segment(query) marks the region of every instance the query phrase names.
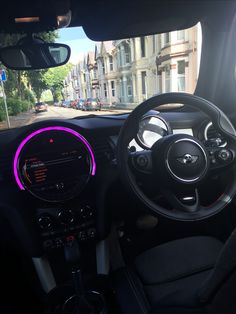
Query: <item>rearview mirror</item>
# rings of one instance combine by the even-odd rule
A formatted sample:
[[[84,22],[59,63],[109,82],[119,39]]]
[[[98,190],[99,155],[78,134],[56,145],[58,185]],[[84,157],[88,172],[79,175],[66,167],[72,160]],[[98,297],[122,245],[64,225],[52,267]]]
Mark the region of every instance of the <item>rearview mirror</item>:
[[[13,46],[7,47],[0,49],[0,61],[8,68],[15,70],[27,70],[44,69],[52,67],[56,67],[67,63],[70,57],[70,47],[64,44],[56,43],[35,43],[33,42],[20,45]]]

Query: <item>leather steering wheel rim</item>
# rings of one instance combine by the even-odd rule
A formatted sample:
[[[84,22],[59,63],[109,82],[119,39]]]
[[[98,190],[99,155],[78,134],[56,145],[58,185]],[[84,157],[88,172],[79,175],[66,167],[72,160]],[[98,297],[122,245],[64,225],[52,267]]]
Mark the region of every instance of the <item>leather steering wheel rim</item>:
[[[176,210],[171,211],[155,203],[147,197],[139,187],[130,168],[128,160],[128,146],[130,142],[135,136],[137,134],[139,122],[143,115],[147,113],[148,111],[161,105],[178,103],[192,107],[206,114],[212,122],[215,128],[219,130],[232,145],[236,148],[236,132],[233,125],[225,114],[217,107],[212,103],[198,96],[186,93],[165,93],[153,97],[145,101],[135,108],[129,115],[121,129],[118,139],[117,148],[117,161],[122,181],[123,181],[130,191],[136,195],[146,207],[156,214],[159,214],[167,218],[182,221],[195,221],[208,218],[218,213],[227,205],[231,202],[236,192],[236,182],[235,171],[231,171],[232,177],[232,182],[226,188],[224,192],[214,203],[207,207],[201,206],[200,210],[189,213]]]

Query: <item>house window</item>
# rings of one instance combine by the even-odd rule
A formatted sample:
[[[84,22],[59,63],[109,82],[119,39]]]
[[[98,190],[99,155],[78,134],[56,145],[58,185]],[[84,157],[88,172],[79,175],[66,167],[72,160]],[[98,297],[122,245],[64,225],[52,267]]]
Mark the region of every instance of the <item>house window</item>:
[[[185,38],[185,31],[183,30],[179,30],[181,31],[177,31],[177,40],[184,40]]]
[[[169,44],[170,40],[170,36],[169,32],[167,33],[165,33],[164,36],[164,45],[165,45]]]
[[[128,85],[127,88],[127,95],[128,97],[132,97],[132,85]]]
[[[113,81],[111,81],[111,91],[112,97],[115,97],[115,82]]]
[[[117,51],[117,66],[120,67],[121,65],[121,58],[120,53],[120,49],[118,46]]]
[[[132,76],[128,76],[127,79],[127,96],[129,97],[129,101],[131,101],[131,99],[133,96],[133,83]]]
[[[109,56],[109,59],[110,71],[113,71],[113,57],[111,56]]]
[[[142,71],[141,74],[142,89],[142,94],[145,95],[146,95],[146,71]]]
[[[104,84],[104,95],[106,99],[107,97],[107,86],[105,82]]]
[[[102,73],[105,74],[105,67],[104,60],[102,60]]]
[[[170,67],[168,66],[166,66],[165,73],[165,92],[170,92],[171,88],[170,83]]]
[[[97,72],[94,68],[94,72],[93,70],[94,74],[94,79],[97,79]]]
[[[185,60],[182,60],[177,62],[177,77],[178,91],[185,91],[186,80],[185,75]]]
[[[143,59],[146,55],[145,39],[145,37],[142,37],[140,38],[141,50],[141,56]]]
[[[131,52],[130,51],[130,47],[128,45],[124,45],[125,60],[125,64],[129,64],[130,62],[130,58],[131,60],[130,56]]]
[[[156,51],[156,38],[154,34],[152,37],[153,49],[153,53],[157,52]]]

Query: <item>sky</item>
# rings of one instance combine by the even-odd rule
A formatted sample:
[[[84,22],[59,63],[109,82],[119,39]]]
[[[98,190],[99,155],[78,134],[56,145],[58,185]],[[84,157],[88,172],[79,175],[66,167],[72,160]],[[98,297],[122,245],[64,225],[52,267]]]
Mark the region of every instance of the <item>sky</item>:
[[[82,60],[86,52],[95,50],[95,46],[96,42],[92,41],[87,37],[82,28],[83,27],[75,27],[71,28],[67,28],[61,29],[59,31],[59,37],[57,41],[66,44],[70,46],[71,50],[71,57],[69,62],[73,63],[74,64],[78,63],[79,60]]]

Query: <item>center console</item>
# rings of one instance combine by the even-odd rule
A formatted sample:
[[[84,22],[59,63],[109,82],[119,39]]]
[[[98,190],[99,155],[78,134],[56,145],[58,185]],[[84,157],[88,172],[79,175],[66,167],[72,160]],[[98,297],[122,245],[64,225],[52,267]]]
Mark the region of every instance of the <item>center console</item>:
[[[51,286],[46,292],[48,301],[47,310],[49,314],[91,314],[97,314],[108,313],[105,309],[105,301],[102,290],[99,285],[99,281],[96,270],[96,225],[95,220],[96,212],[95,207],[92,202],[87,201],[83,201],[75,204],[64,204],[38,208],[36,210],[36,218],[43,248],[45,260],[47,261],[47,271],[36,265],[36,270],[39,276],[48,278],[48,269],[54,279],[54,285],[49,285],[41,282],[41,286]]]
[[[39,227],[42,240],[43,247],[46,253],[47,252],[60,248],[64,247],[65,242],[69,236],[74,236],[80,242],[85,242],[94,241],[96,237],[95,218],[95,211],[94,207],[90,202],[84,202],[76,206],[67,207],[62,205],[62,206],[43,208],[37,209],[36,214],[37,222]]]
[[[59,285],[49,292],[48,296],[47,313],[50,314],[107,314],[107,308],[105,299],[102,293],[93,289],[88,289],[87,286],[86,277],[82,268],[82,253],[80,247],[80,242],[72,235],[66,238],[63,249],[66,267],[70,270],[70,283]]]

